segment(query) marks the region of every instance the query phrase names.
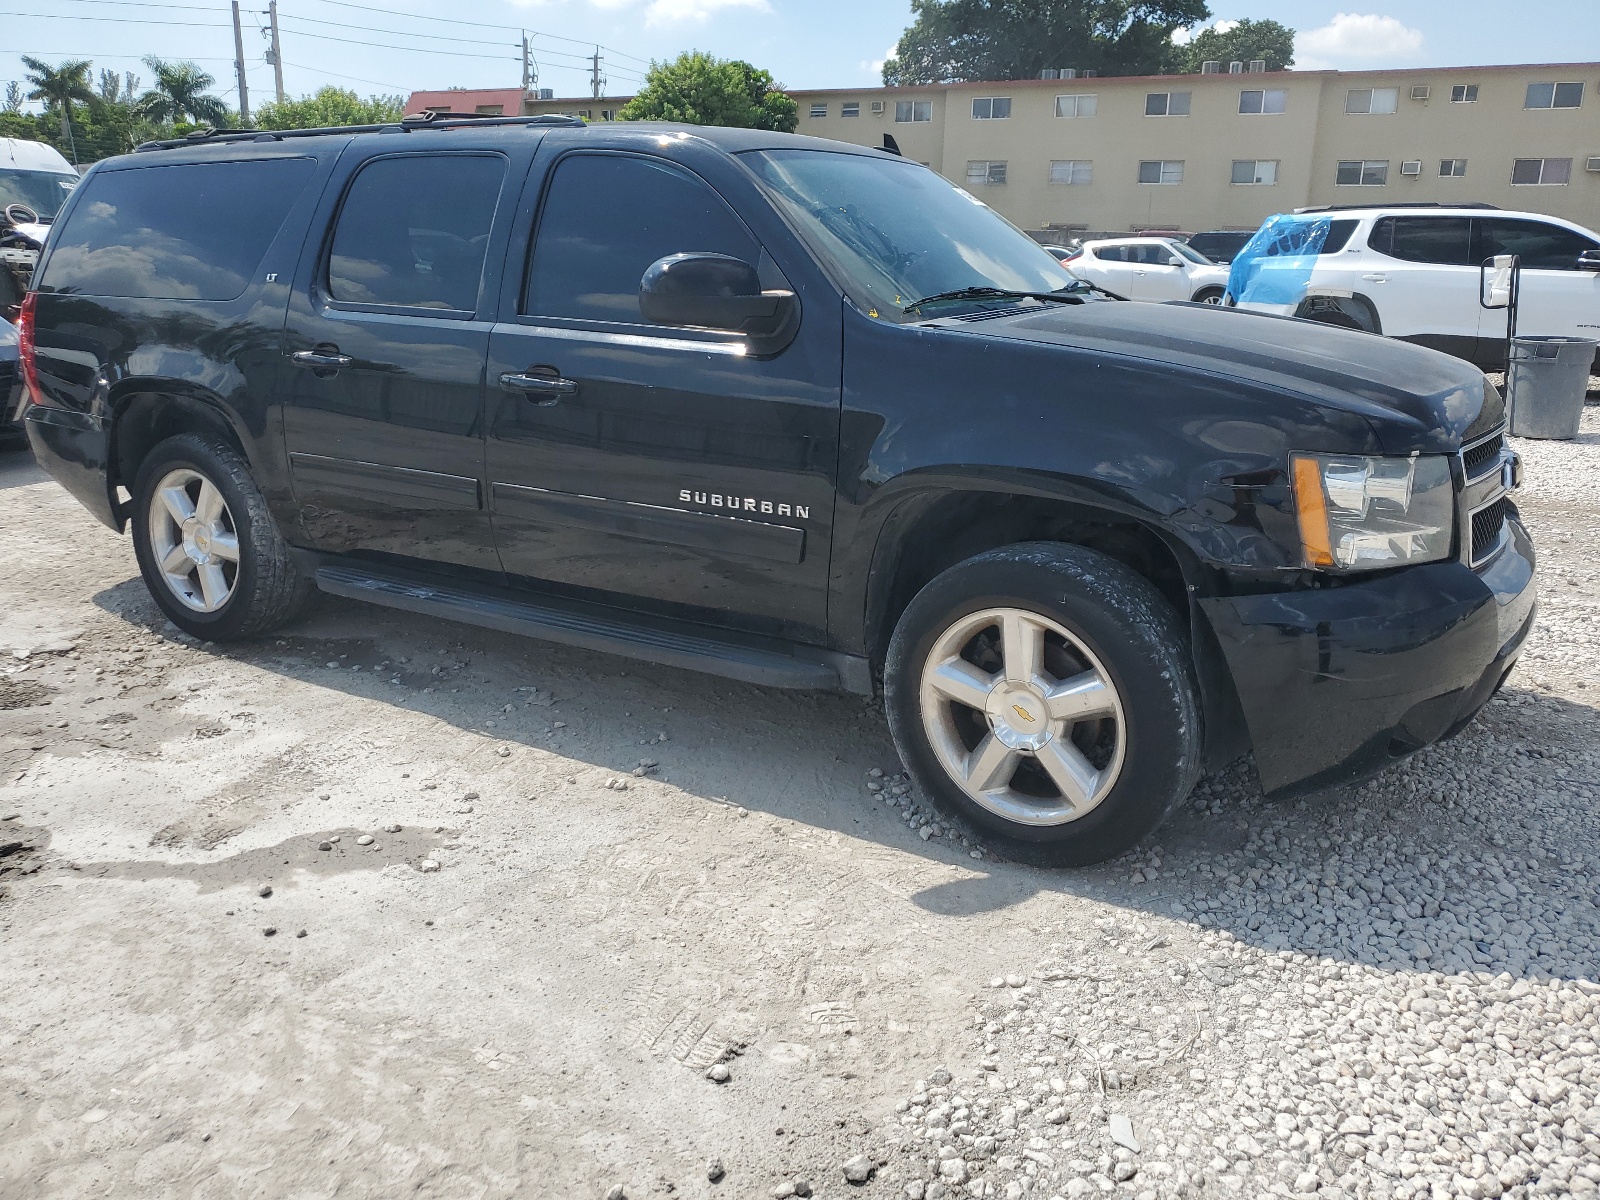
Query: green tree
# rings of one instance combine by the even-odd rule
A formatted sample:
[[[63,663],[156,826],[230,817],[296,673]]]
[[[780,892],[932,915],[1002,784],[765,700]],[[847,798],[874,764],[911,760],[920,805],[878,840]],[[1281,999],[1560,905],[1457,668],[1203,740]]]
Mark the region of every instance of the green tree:
[[[721,60],[703,52],[689,50],[670,62],[651,64],[643,89],[617,113],[620,120],[660,120],[691,124],[736,127],[792,132],[798,123],[798,106],[765,71],[739,60]]]
[[[312,95],[262,106],[256,113],[255,127],[266,130],[330,127],[386,123],[400,120],[403,115],[403,98],[395,95],[375,95],[363,101],[355,92],[331,86],[325,86]]]
[[[21,112],[24,96],[21,84],[17,81],[8,81],[6,85],[4,102],[0,107],[0,112],[14,115]]]
[[[1170,41],[1175,30],[1204,22],[1211,16],[1205,0],[912,0],[913,21],[882,68],[884,83],[893,86],[977,80],[1030,79],[1046,68],[1094,69],[1103,75],[1155,74],[1179,68],[1184,50]]]
[[[223,100],[204,93],[216,83],[215,78],[191,61],[169,63],[152,55],[143,60],[154,76],[154,86],[140,97],[138,106],[143,116],[159,124],[175,124],[182,121],[225,128],[229,123],[229,111]]]
[[[1204,29],[1182,48],[1183,69],[1198,73],[1203,62],[1213,60],[1226,64],[1233,61],[1265,60],[1269,72],[1293,66],[1295,31],[1272,19],[1253,20],[1244,18],[1225,31],[1209,28]]]
[[[90,60],[69,60],[54,68],[37,59],[24,55],[20,59],[28,70],[27,82],[33,86],[26,99],[44,102],[46,113],[54,113],[58,119],[61,138],[75,163],[77,159],[71,124],[74,103],[93,104],[98,98],[89,83]]]

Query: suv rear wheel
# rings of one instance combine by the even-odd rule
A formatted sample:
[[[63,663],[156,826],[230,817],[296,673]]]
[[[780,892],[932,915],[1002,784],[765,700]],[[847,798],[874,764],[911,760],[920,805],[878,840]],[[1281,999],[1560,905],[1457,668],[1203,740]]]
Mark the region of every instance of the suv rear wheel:
[[[143,460],[134,483],[133,540],[142,575],[156,603],[180,630],[209,641],[247,637],[267,632],[295,616],[310,594],[310,584],[296,570],[285,542],[241,456],[231,448],[195,434],[182,434],[159,443]]]
[[[969,826],[1007,857],[1039,865],[1084,865],[1116,856],[1147,835],[1192,788],[1199,773],[1201,740],[1199,707],[1181,622],[1154,586],[1115,560],[1086,548],[1060,543],[1026,543],[981,554],[944,572],[922,589],[903,614],[893,635],[886,666],[886,702],[891,731],[912,776],[934,803]]]

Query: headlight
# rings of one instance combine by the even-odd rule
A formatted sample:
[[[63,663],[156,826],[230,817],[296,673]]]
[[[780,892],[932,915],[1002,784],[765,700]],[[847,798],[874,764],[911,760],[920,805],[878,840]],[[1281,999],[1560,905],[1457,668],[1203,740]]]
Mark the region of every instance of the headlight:
[[[1348,570],[1374,569],[1444,559],[1450,554],[1454,523],[1455,499],[1448,459],[1441,456],[1402,458],[1305,454],[1290,457],[1303,561],[1310,568]]]

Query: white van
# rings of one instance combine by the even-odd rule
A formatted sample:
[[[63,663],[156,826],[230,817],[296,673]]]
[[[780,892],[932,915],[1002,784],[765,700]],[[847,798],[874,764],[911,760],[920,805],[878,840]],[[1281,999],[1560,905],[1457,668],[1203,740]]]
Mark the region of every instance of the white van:
[[[80,177],[76,170],[56,149],[44,143],[3,137],[0,141],[0,316],[10,316],[25,290],[50,224]]]
[[[1305,317],[1410,341],[1451,353],[1490,370],[1504,365],[1506,312],[1479,306],[1480,264],[1489,257],[1518,254],[1522,266],[1517,330],[1520,334],[1577,336],[1600,340],[1600,234],[1569,221],[1533,213],[1499,210],[1487,205],[1445,206],[1419,204],[1383,207],[1306,210],[1270,219],[1235,261],[1229,279],[1230,300],[1240,308]]]

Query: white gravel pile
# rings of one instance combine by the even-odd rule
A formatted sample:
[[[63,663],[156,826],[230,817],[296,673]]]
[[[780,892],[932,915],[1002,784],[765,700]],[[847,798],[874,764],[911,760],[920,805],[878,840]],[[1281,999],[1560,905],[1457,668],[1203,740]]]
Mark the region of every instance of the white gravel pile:
[[[1448,1198],[1600,1196],[1600,712],[1600,583],[1594,550],[1600,545],[1600,411],[1591,405],[1576,443],[1516,442],[1529,471],[1523,503],[1539,542],[1543,579],[1536,631],[1513,680],[1470,729],[1363,786],[1278,805],[1262,800],[1245,766],[1204,781],[1170,839],[1182,852],[1148,846],[1119,865],[1127,883],[1119,903],[1070,907],[1103,915],[1063,921],[1052,953],[972,998],[970,1072],[938,1072],[903,1101],[884,1134],[896,1189],[917,1200],[963,1197],[1228,1196]]]

